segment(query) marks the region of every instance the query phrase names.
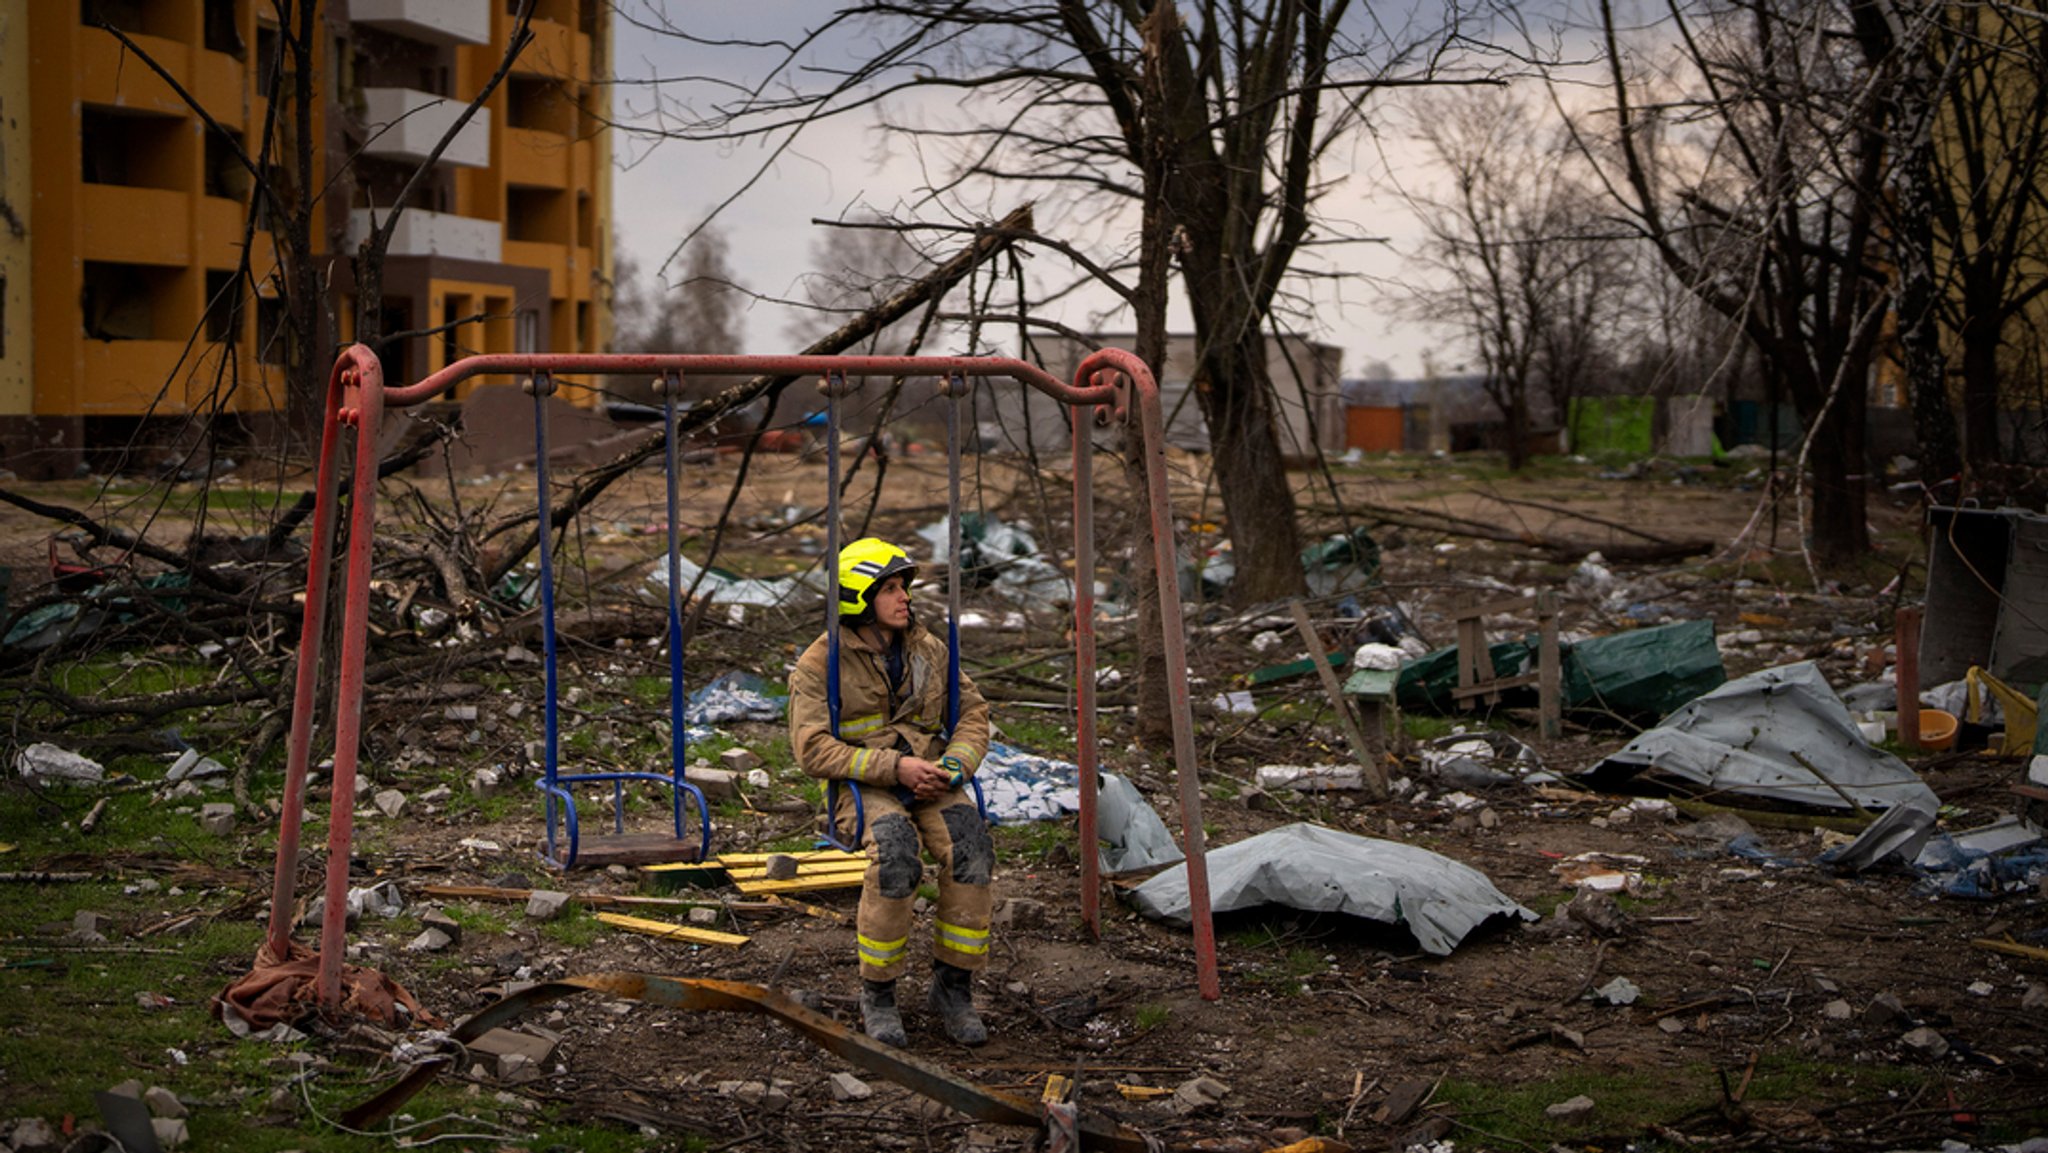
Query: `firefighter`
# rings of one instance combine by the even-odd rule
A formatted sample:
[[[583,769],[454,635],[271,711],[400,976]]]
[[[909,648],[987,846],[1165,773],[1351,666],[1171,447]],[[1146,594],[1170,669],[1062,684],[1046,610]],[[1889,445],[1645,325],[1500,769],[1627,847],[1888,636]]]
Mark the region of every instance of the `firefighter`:
[[[895,993],[908,956],[914,899],[922,876],[921,846],[937,864],[938,896],[932,939],[932,977],[926,1002],[952,1040],[964,1045],[982,1045],[988,1034],[972,1003],[972,975],[987,965],[994,861],[993,841],[966,785],[987,751],[990,729],[988,705],[963,673],[957,725],[946,733],[948,656],[946,641],[919,624],[910,599],[917,567],[902,549],[874,537],[845,545],[837,559],[839,579],[841,719],[837,738],[832,732],[828,707],[828,641],[823,635],[804,652],[790,677],[790,727],[793,755],[806,775],[844,783],[831,819],[841,831],[855,826],[853,794],[857,791],[865,814],[860,846],[869,859],[856,921],[864,1031],[878,1041],[901,1048],[907,1040]]]

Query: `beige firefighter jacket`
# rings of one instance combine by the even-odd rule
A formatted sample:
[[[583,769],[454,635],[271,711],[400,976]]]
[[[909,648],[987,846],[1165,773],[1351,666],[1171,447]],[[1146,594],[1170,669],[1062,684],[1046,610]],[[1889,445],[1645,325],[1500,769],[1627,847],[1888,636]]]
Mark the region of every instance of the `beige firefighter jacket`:
[[[987,752],[990,736],[989,707],[964,671],[961,678],[961,718],[949,743],[943,734],[947,691],[947,650],[945,642],[913,618],[904,638],[905,680],[901,699],[891,699],[884,655],[851,628],[841,628],[840,673],[841,721],[839,738],[832,737],[827,700],[828,640],[823,634],[804,651],[791,675],[789,713],[791,747],[797,763],[807,775],[821,779],[843,779],[883,787],[898,785],[899,736],[916,755],[936,763],[946,756],[957,758],[963,772],[971,776]]]

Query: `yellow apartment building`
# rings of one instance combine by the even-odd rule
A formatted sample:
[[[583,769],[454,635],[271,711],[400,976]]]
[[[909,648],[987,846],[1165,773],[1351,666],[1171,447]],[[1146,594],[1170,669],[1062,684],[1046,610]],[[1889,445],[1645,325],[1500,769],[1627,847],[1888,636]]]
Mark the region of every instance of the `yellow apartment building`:
[[[286,296],[294,282],[279,257],[293,215],[306,222],[320,290],[308,357],[321,365],[357,331],[356,249],[504,59],[519,0],[321,0],[313,39],[312,178],[303,189],[292,170],[299,123],[291,96],[297,65],[265,0],[0,0],[0,167],[10,214],[0,220],[0,276],[5,276],[4,368],[0,368],[0,462],[31,475],[63,475],[89,463],[94,449],[136,438],[189,442],[192,414],[235,413],[244,427],[274,427],[285,410]],[[611,152],[602,124],[611,30],[607,0],[535,0],[531,40],[504,81],[424,174],[397,225],[384,263],[380,351],[393,384],[416,379],[460,357],[483,352],[602,350],[609,334]],[[258,157],[267,125],[273,134],[269,162],[278,205],[263,204],[237,151]]]

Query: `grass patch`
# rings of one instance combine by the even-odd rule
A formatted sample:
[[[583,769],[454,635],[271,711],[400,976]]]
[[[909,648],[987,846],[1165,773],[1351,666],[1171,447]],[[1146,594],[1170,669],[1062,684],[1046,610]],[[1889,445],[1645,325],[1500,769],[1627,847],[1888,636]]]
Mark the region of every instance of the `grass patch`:
[[[1142,1032],[1152,1030],[1166,1023],[1171,1018],[1172,1012],[1170,1005],[1157,1002],[1138,1005],[1134,1014],[1135,1025]]]
[[[1028,710],[1009,710],[998,723],[999,737],[1004,743],[1038,753],[1072,756],[1075,738],[1071,729],[1064,724]]]
[[[543,922],[539,930],[542,937],[556,944],[571,948],[584,948],[595,942],[604,929],[602,923],[596,920],[594,915],[571,901],[554,920]]]

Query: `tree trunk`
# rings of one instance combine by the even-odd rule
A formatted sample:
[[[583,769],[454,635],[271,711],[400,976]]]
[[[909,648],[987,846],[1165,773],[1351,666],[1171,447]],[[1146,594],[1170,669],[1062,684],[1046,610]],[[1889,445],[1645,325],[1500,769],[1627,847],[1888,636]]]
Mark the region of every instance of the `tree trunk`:
[[[1223,500],[1233,551],[1232,599],[1241,604],[1254,604],[1299,595],[1305,591],[1293,497],[1282,460],[1262,335],[1256,325],[1245,325],[1246,338],[1210,344],[1197,369],[1194,387],[1209,427],[1217,486]],[[1198,323],[1197,334],[1216,330]]]
[[[1861,373],[1851,372],[1823,421],[1811,427],[1808,463],[1811,473],[1811,548],[1816,561],[1826,568],[1858,559],[1870,551],[1867,523],[1866,442],[1866,407]]]
[[[1512,389],[1507,414],[1507,432],[1506,455],[1509,469],[1514,472],[1520,472],[1528,463],[1528,445],[1529,416],[1526,383]]]
[[[1162,614],[1157,583],[1155,541],[1149,514],[1149,461],[1134,397],[1123,431],[1123,459],[1133,508],[1139,513],[1131,517],[1131,570],[1138,620],[1137,740],[1143,745],[1160,750],[1171,747],[1173,732]],[[1172,163],[1168,142],[1155,133],[1140,158],[1143,184],[1138,280],[1131,299],[1136,324],[1136,355],[1159,379],[1165,363],[1167,294],[1171,271],[1170,233],[1172,227],[1164,192]],[[1141,96],[1148,118],[1158,118],[1164,98],[1159,68],[1147,67]],[[1148,52],[1157,61],[1164,24],[1156,19],[1145,26]]]
[[[1961,331],[1962,363],[1963,451],[1972,468],[1998,463],[2002,456],[1998,435],[1999,389],[1998,356],[2001,335],[1995,309],[1983,310],[1973,308]]]

